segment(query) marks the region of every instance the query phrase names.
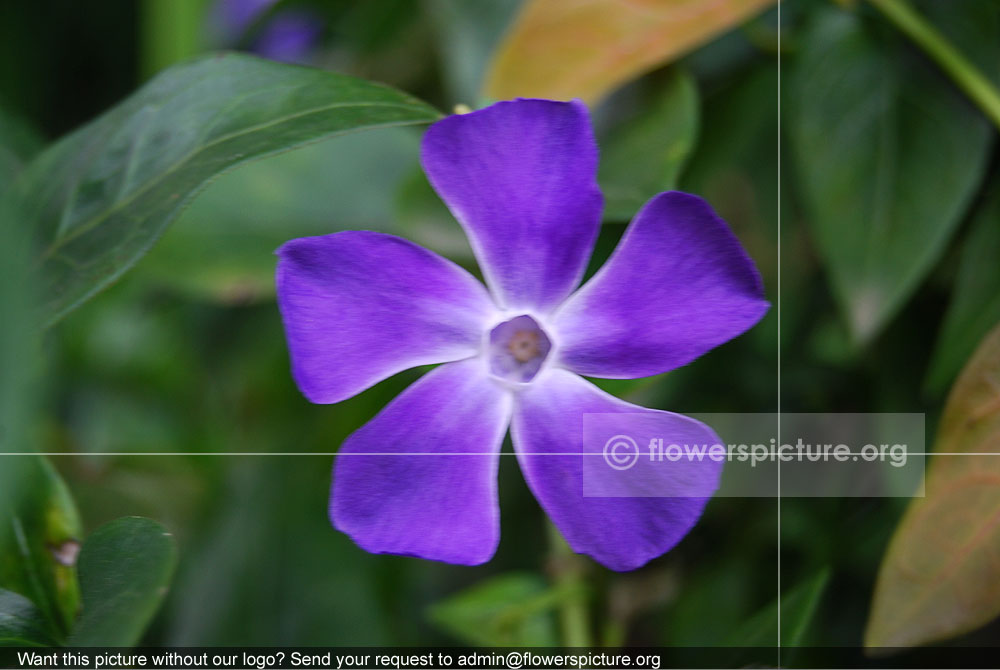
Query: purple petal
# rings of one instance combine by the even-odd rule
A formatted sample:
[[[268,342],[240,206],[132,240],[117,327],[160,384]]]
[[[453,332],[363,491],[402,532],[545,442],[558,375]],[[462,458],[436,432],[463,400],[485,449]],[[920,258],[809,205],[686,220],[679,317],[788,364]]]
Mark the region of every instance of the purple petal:
[[[597,456],[583,441],[584,414],[640,414],[644,431],[653,430],[668,443],[716,444],[720,441],[710,428],[685,416],[635,406],[610,396],[571,372],[555,368],[517,396],[511,429],[514,447],[529,487],[574,551],[589,555],[612,570],[633,570],[674,547],[695,524],[707,503],[706,497],[584,497],[584,468],[589,477],[621,478],[622,474],[602,461],[598,444]],[[675,490],[699,490],[706,496],[716,489],[723,463],[707,460],[691,463],[667,463],[654,465],[664,496]],[[588,496],[601,488],[614,489],[617,483],[611,480],[606,488],[588,481]],[[600,460],[584,463],[584,458]]]
[[[559,304],[580,281],[600,226],[602,199],[596,180],[597,150],[586,107],[582,103],[519,99],[511,102],[500,102],[477,112],[447,117],[431,126],[423,137],[422,164],[431,182],[466,231],[486,279],[499,303],[508,309],[545,311]]]
[[[565,367],[583,375],[612,378],[634,378],[658,374],[685,364],[752,327],[768,310],[760,277],[754,265],[724,221],[700,198],[679,191],[659,194],[646,204],[628,227],[618,247],[603,268],[564,304],[554,319],[561,345],[560,360]]]
[[[466,565],[482,564],[494,554],[499,538],[499,516],[497,496],[497,467],[502,440],[508,426],[512,404],[511,395],[487,377],[484,360],[478,358],[439,366],[410,387],[343,443],[336,460],[330,512],[332,523],[368,552],[397,554]]]
[[[484,287],[463,269],[419,246],[395,236],[371,232],[351,231],[289,241],[278,250],[279,260],[276,275],[278,300],[287,336],[294,378],[303,394],[314,403],[337,403],[400,371],[420,365],[457,360],[476,354],[495,310]]]

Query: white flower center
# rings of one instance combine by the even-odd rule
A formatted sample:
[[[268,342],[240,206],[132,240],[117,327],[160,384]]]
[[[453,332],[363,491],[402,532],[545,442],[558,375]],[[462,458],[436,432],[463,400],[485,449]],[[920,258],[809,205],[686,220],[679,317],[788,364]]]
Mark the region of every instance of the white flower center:
[[[518,383],[526,383],[532,380],[541,368],[552,347],[550,339],[533,318],[527,315],[521,315],[498,324],[489,333],[489,358],[490,370],[493,375],[506,381]]]

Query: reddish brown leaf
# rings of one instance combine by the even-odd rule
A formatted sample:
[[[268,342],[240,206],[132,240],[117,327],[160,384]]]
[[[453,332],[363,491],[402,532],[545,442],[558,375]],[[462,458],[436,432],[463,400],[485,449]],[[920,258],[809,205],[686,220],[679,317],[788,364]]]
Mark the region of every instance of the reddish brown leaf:
[[[518,18],[495,54],[485,92],[491,98],[506,99],[521,96],[560,99],[580,98],[592,103],[623,83],[679,56],[746,20],[776,0],[526,0]]]
[[[996,327],[981,343],[951,391],[936,442],[934,456],[926,481],[926,497],[914,498],[892,540],[880,571],[865,640],[869,647],[913,646],[952,637],[977,628],[1000,614],[1000,326]]]

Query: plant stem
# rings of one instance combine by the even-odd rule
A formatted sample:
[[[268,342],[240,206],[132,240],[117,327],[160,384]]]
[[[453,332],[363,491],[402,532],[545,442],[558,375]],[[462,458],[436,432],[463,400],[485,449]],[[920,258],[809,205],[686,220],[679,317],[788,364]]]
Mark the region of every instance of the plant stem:
[[[984,75],[933,26],[922,16],[912,8],[906,0],[868,0],[879,10],[900,30],[924,50],[987,116],[1000,129],[1000,93],[988,78]]]
[[[556,587],[565,591],[559,610],[563,645],[570,647],[591,647],[590,625],[587,607],[587,595],[583,580],[583,565],[579,557],[572,550],[554,525],[549,523],[549,538],[554,568]]]
[[[203,50],[202,35],[208,3],[204,0],[145,0],[140,6],[140,45],[141,49],[140,60],[143,78],[148,78],[167,67],[197,54]]]

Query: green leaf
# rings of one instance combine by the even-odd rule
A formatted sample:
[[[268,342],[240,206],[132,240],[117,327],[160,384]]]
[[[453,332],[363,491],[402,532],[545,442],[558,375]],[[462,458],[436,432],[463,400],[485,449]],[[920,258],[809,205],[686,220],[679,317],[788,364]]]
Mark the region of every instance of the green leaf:
[[[781,640],[782,647],[793,647],[802,646],[830,578],[829,569],[824,569],[812,577],[799,584],[792,590],[783,595],[780,602]],[[742,647],[775,647],[778,639],[778,600],[775,601],[755,614],[733,633],[727,641],[727,646]]]
[[[315,69],[280,64],[241,54],[211,55],[170,68],[119,105],[45,151],[26,168],[15,189],[44,243],[40,264],[46,278],[44,312],[51,324],[119,277],[147,251],[195,194],[213,177],[242,163],[341,133],[368,128],[426,123],[440,117],[432,107],[403,93],[375,83]]]
[[[173,538],[161,524],[141,517],[127,517],[105,524],[87,538],[80,555],[79,570],[83,604],[81,616],[70,639],[71,646],[130,646],[137,643],[163,600],[176,567],[177,553]]]
[[[805,37],[788,91],[788,127],[815,242],[827,268],[833,288],[856,341],[862,343],[875,336],[897,312],[941,254],[982,177],[991,142],[990,125],[937,70],[893,33],[880,33],[881,24],[868,25],[860,14],[830,10],[819,13]],[[999,43],[984,25],[976,33],[963,36],[969,42],[994,42],[994,54]]]
[[[32,602],[19,594],[6,590],[0,589],[0,646],[51,646],[55,644],[48,631],[44,616]]]
[[[43,456],[5,457],[13,463],[21,481],[16,497],[6,497],[0,510],[0,587],[20,593],[33,601],[54,630],[61,636],[68,633],[77,614],[80,598],[76,575],[76,562],[82,530],[75,505],[65,485],[49,462]]]
[[[559,602],[560,591],[550,590],[539,576],[528,573],[511,573],[492,578],[432,606],[429,611],[429,619],[442,629],[468,644],[484,646],[546,646],[556,644],[556,633],[550,610]]]
[[[346,134],[294,151],[267,158],[226,175],[213,182],[191,204],[137,268],[138,273],[186,293],[223,302],[241,302],[270,297],[274,292],[275,249],[290,238],[327,234],[348,228],[400,233],[392,206],[395,192],[412,171],[418,169],[419,133],[411,128],[381,128],[362,133]]]
[[[913,499],[891,541],[880,568],[864,642],[869,647],[904,647],[929,643],[972,631],[1000,614],[1000,474],[1000,324],[987,335],[961,373],[948,398],[935,444],[935,456],[927,473],[924,496]]]
[[[977,344],[995,324],[1000,323],[1000,214],[1000,189],[995,189],[975,215],[961,253],[958,273],[947,312],[938,338],[927,379],[927,387],[937,393],[951,382],[974,351]]]
[[[635,116],[618,124],[601,143],[601,155],[598,179],[605,197],[604,219],[616,221],[629,221],[652,196],[660,192],[674,189],[679,175],[693,149],[698,131],[698,94],[694,79],[681,68],[672,68],[658,88],[656,97]]]

